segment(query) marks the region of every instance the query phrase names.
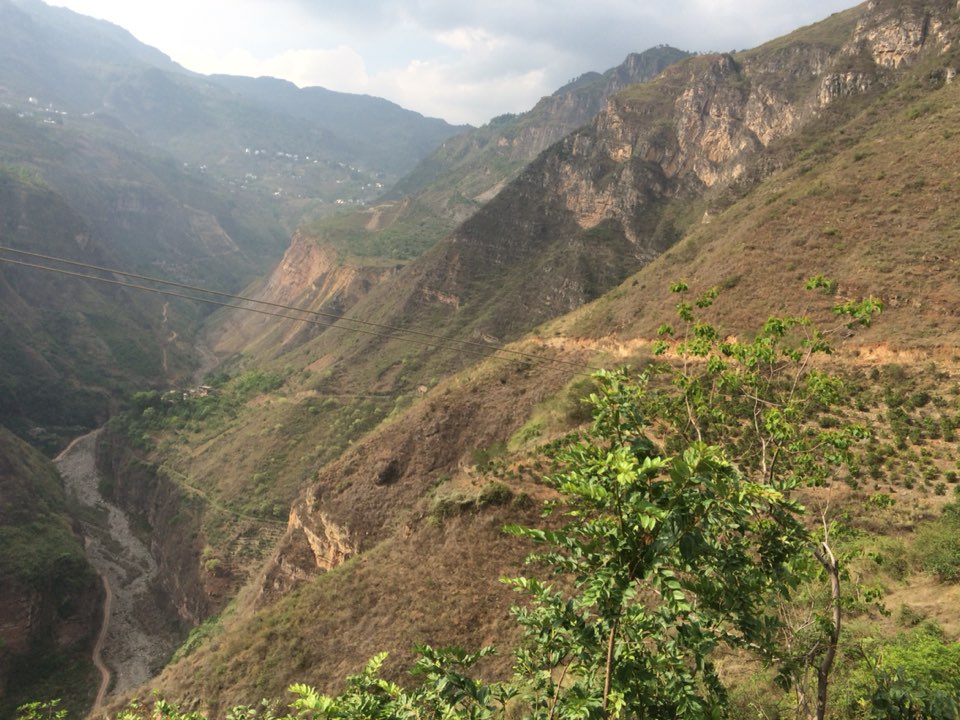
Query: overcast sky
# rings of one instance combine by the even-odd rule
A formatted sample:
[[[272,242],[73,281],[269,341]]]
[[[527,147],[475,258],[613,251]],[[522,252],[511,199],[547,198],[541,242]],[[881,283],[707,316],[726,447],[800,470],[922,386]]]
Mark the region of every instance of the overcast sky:
[[[48,0],[49,4],[66,6],[80,13],[112,21],[195,72],[283,77],[302,87],[316,85],[339,91],[382,96],[410,109],[455,123],[481,124],[498,114],[523,111],[570,79],[590,70],[601,71],[620,63],[628,53],[663,43],[693,51],[729,51],[753,46],[856,4],[856,0],[162,0]]]

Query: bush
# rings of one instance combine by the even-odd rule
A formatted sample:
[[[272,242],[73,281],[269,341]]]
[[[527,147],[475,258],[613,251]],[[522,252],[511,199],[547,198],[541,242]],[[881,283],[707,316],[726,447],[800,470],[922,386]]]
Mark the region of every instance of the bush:
[[[933,573],[940,580],[946,582],[960,582],[960,502],[953,502],[945,507],[940,518],[921,527],[918,531],[915,547],[918,563],[925,571]]]
[[[837,704],[849,711],[845,716],[877,718],[921,718],[934,720],[956,720],[960,711],[956,700],[960,697],[960,643],[945,643],[938,627],[932,623],[922,623],[916,629],[898,636],[893,642],[872,648],[851,675],[847,685],[838,693]]]

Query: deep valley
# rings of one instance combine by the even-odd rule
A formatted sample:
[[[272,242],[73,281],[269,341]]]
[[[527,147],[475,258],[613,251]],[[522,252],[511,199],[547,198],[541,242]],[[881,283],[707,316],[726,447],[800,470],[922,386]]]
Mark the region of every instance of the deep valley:
[[[729,53],[688,53],[665,45],[632,54],[618,67],[577,77],[525,113],[501,116],[478,128],[449,125],[375,98],[252,78],[196,75],[110,25],[29,0],[0,0],[0,661],[0,718],[56,718],[54,706],[16,707],[58,698],[71,718],[642,718],[956,718],[960,712],[960,236],[960,7],[952,0],[870,0],[755,48]]]

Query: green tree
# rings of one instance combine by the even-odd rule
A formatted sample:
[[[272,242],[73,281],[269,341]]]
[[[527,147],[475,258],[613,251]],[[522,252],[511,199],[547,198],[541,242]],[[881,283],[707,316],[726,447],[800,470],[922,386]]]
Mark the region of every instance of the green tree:
[[[546,480],[560,492],[567,523],[559,530],[512,527],[508,531],[546,546],[546,551],[531,558],[574,580],[569,592],[529,577],[509,581],[531,598],[530,606],[515,610],[528,642],[517,654],[517,682],[532,718],[725,718],[726,695],[710,656],[719,647],[741,647],[771,655],[781,623],[769,609],[797,583],[790,562],[808,543],[807,532],[797,518],[800,508],[774,487],[748,481],[719,448],[695,441],[670,457],[662,454],[646,434],[649,427],[640,413],[646,385],[621,373],[599,373],[600,390],[591,397],[595,418],[590,430],[562,447],[556,456],[560,469]]]
[[[845,302],[831,307],[840,322],[826,330],[816,327],[808,315],[770,317],[755,335],[743,339],[725,338],[718,328],[701,317],[719,296],[714,288],[692,300],[687,297],[689,287],[681,281],[671,288],[678,296],[679,329],[664,324],[655,352],[672,360],[653,369],[667,378],[640,399],[639,406],[655,420],[654,432],[666,438],[668,451],[695,440],[722,446],[748,478],[790,497],[798,487],[823,484],[838,479],[838,472],[853,461],[855,445],[871,435],[866,427],[831,416],[831,422],[816,422],[850,401],[841,378],[818,367],[817,359],[833,353],[832,338],[859,325],[868,325],[883,306],[877,298]],[[795,619],[783,638],[781,683],[796,690],[798,716],[825,718],[830,675],[836,655],[841,631],[841,566],[830,545],[830,525],[822,508],[822,534],[810,540],[807,573],[818,570],[829,587],[829,602],[821,612]],[[808,281],[806,287],[833,297],[837,284],[819,275]],[[804,558],[797,558],[793,570],[803,574]],[[794,609],[785,607],[781,614],[789,621]]]

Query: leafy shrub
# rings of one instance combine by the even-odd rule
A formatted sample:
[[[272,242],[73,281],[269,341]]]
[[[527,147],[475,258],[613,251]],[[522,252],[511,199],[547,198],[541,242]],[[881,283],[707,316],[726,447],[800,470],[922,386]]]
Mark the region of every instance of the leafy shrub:
[[[940,518],[923,526],[918,530],[915,547],[918,563],[925,571],[933,573],[940,580],[946,582],[960,582],[960,502],[955,501],[945,507]]]
[[[924,622],[911,632],[899,635],[892,643],[873,647],[853,673],[846,687],[839,693],[838,704],[847,710],[846,716],[881,719],[891,718],[942,720],[955,720],[960,714],[960,643],[945,643],[938,626]]]

